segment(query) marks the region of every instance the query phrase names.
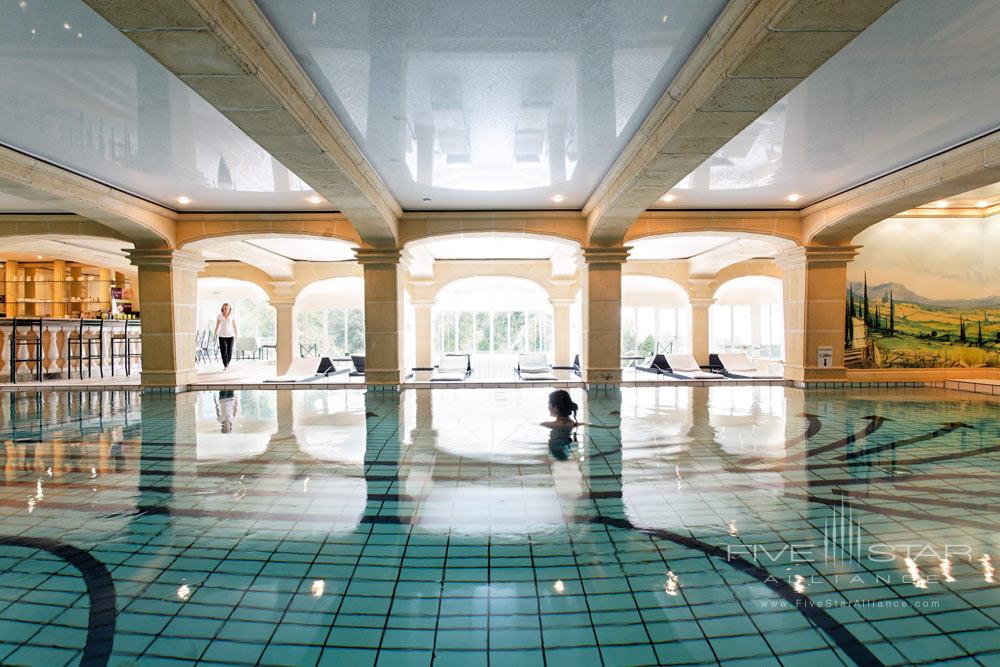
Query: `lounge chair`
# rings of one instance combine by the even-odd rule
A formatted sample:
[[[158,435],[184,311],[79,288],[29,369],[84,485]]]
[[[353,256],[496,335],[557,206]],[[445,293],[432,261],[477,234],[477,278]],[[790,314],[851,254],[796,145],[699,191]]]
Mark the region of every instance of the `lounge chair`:
[[[430,381],[436,382],[455,381],[464,381],[471,372],[471,360],[470,355],[464,354],[447,354],[441,358],[434,374],[431,376]]]
[[[710,365],[719,367],[723,375],[733,378],[775,378],[780,377],[769,373],[763,372],[742,352],[734,353],[720,353],[710,355]]]
[[[311,382],[331,376],[349,372],[348,368],[338,369],[328,357],[310,357],[293,359],[286,374],[270,379],[263,380],[266,382],[295,383],[302,382]]]
[[[634,368],[639,371],[656,374],[670,374],[671,368],[663,354],[656,354],[645,363],[636,364]]]
[[[559,366],[553,365],[551,369],[567,370],[571,371],[577,375],[582,377],[582,372],[580,359],[580,355],[578,354],[574,356],[571,366]]]
[[[551,366],[548,362],[548,359],[544,353],[527,353],[519,355],[516,371],[521,380],[532,381],[553,381],[558,379],[553,375]]]
[[[366,363],[366,359],[365,355],[350,355],[353,366],[353,370],[350,370],[349,375],[351,377],[361,377],[365,375]]]
[[[664,356],[669,368],[668,374],[681,379],[719,379],[719,375],[714,373],[703,371],[692,355],[688,354],[670,354]]]

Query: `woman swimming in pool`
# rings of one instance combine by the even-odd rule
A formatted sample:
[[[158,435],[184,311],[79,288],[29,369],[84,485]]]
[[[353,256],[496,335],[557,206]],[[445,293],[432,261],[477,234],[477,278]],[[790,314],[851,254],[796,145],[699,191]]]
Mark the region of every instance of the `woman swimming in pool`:
[[[552,421],[543,422],[541,425],[550,429],[549,446],[550,453],[556,458],[563,460],[568,459],[572,449],[572,445],[576,440],[575,429],[580,426],[585,426],[593,428],[613,428],[617,426],[600,426],[582,422],[578,422],[576,418],[578,406],[572,399],[569,393],[564,390],[556,390],[549,394],[548,408]]]

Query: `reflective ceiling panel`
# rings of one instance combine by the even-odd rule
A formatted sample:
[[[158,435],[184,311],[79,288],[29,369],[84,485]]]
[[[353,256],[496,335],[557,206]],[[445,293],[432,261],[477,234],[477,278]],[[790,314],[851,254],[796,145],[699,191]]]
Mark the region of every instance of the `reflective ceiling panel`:
[[[313,210],[330,206],[315,206],[306,199],[315,193],[274,159],[222,115],[79,0],[3,0],[0,11],[0,143],[174,209],[203,210]],[[25,210],[16,202],[0,201],[0,211]],[[181,195],[192,200],[185,207],[177,202]]]
[[[403,2],[348,0],[321,3],[313,0],[261,0],[259,4],[390,189],[406,209],[580,208],[724,6],[724,0],[631,0],[624,2],[565,0],[497,2],[493,0],[410,0]]]
[[[964,0],[955,3],[936,0],[902,0],[672,190],[675,200],[668,205],[661,202],[656,208],[799,208],[961,144],[1000,127],[1000,39],[1000,4],[994,0]],[[801,197],[794,203],[786,199],[794,193]]]

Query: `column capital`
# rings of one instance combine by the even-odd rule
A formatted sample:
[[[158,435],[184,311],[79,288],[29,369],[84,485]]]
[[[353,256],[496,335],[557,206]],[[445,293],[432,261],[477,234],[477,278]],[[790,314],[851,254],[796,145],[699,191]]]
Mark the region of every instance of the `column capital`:
[[[357,248],[355,251],[357,262],[362,265],[399,265],[401,257],[401,251],[397,248]]]
[[[583,259],[586,264],[624,264],[627,260],[629,251],[633,248],[629,246],[618,247],[586,247],[582,248]]]
[[[296,284],[293,280],[285,281],[270,281],[274,298],[271,302],[282,302],[291,299]]]
[[[824,265],[845,265],[851,262],[862,246],[844,245],[846,246],[800,246],[780,252],[774,258],[774,262],[779,268],[786,269],[799,266]]]
[[[436,299],[411,299],[410,304],[415,308],[429,308],[433,307],[436,302]]]
[[[716,300],[710,297],[700,298],[699,296],[694,298],[689,298],[689,304],[693,307],[709,307],[714,304],[715,304]]]
[[[570,307],[576,302],[576,298],[550,298],[549,300],[551,304],[555,307]]]
[[[136,267],[159,271],[174,270],[189,270],[197,273],[205,268],[205,261],[201,254],[185,250],[164,248],[136,248],[126,250],[130,263]]]

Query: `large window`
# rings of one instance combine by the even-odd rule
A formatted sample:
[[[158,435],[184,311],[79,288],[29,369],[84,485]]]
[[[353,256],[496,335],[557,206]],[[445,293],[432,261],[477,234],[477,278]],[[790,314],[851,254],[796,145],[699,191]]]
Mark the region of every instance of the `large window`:
[[[465,352],[481,355],[508,355],[526,352],[552,352],[554,339],[552,310],[547,293],[539,285],[523,279],[500,277],[460,279],[444,288],[438,296],[432,315],[432,352],[435,357],[451,352]]]
[[[782,289],[780,279],[761,276],[750,276],[731,280],[720,287],[715,294],[716,303],[710,307],[710,352],[744,351],[750,358],[782,359],[784,338]]]
[[[363,279],[356,277],[345,277],[319,281],[311,284],[302,290],[296,301],[297,354],[301,356],[319,356],[342,357],[354,354],[365,354],[365,330],[363,300]]]
[[[622,280],[621,350],[623,355],[648,357],[657,353],[685,353],[691,351],[691,316],[686,292],[677,284],[665,279],[648,276],[625,275]]]

